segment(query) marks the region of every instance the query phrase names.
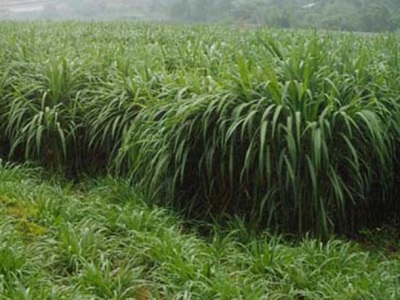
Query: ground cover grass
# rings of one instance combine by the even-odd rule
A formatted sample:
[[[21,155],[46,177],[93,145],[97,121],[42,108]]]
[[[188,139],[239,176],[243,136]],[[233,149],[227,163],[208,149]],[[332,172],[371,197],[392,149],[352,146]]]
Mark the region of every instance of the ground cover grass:
[[[0,299],[231,299],[398,299],[400,295],[399,274],[400,256],[389,256],[382,252],[370,253],[356,244],[333,239],[325,243],[308,238],[291,243],[279,236],[252,233],[239,221],[232,220],[229,226],[221,227],[215,224],[202,224],[210,229],[208,236],[200,236],[194,224],[190,226],[174,212],[150,204],[136,192],[126,180],[107,179],[87,180],[84,184],[72,185],[66,180],[56,180],[43,173],[40,169],[7,165],[3,163],[0,167]]]

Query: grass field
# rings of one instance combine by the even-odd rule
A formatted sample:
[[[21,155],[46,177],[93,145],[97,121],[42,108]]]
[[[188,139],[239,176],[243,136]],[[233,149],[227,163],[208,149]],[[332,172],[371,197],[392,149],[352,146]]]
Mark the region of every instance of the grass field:
[[[399,191],[400,87],[399,40],[396,34],[365,35],[319,32],[229,28],[221,26],[152,25],[123,22],[38,22],[30,23],[2,22],[0,26],[0,156],[3,160],[0,170],[0,299],[199,299],[398,299],[400,295],[398,280],[399,210],[397,195]],[[11,166],[6,160],[22,165],[29,162],[30,167]]]

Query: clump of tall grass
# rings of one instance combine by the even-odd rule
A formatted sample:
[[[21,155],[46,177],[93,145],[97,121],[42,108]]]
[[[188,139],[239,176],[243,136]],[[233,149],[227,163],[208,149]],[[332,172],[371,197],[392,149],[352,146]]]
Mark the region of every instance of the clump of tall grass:
[[[380,203],[391,206],[395,205],[389,194],[393,183],[395,158],[394,153],[397,136],[392,126],[398,127],[398,95],[385,88],[389,85],[391,68],[385,61],[377,62],[366,47],[371,41],[363,42],[355,37],[339,39],[312,35],[299,37],[295,46],[280,45],[264,34],[254,40],[265,50],[247,57],[241,52],[226,81],[215,83],[220,87],[212,92],[179,99],[174,102],[156,104],[143,109],[127,138],[123,154],[131,155],[133,170],[147,190],[166,192],[171,201],[192,212],[219,214],[224,213],[243,215],[256,226],[267,226],[290,232],[303,233],[311,231],[322,237],[333,231],[350,231],[364,224],[370,215],[377,214],[370,209],[375,197],[380,197]],[[361,42],[358,53],[349,54],[345,49],[355,46]]]
[[[82,81],[77,69],[72,69],[73,62],[69,62],[64,58],[56,58],[47,60],[43,65],[31,62],[20,62],[14,66],[11,72],[12,85],[8,92],[1,100],[2,109],[1,116],[3,122],[4,137],[10,141],[9,157],[16,157],[22,156],[25,160],[38,160],[53,168],[66,164],[67,158],[76,157],[79,148],[77,135],[81,124],[80,116],[79,91],[82,87]]]

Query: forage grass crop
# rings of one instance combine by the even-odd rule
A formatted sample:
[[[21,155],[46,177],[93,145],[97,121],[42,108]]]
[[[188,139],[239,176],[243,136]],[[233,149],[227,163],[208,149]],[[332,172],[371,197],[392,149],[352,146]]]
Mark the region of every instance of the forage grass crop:
[[[63,170],[73,174],[107,172],[130,177],[142,192],[166,203],[172,203],[196,216],[233,214],[244,218],[255,227],[267,227],[287,232],[302,234],[309,232],[327,238],[331,232],[344,232],[380,222],[392,216],[398,217],[399,207],[392,195],[396,194],[398,183],[397,169],[399,158],[397,149],[400,133],[398,38],[394,35],[361,36],[354,34],[261,30],[242,31],[224,27],[135,24],[121,22],[14,23],[3,22],[0,31],[0,156],[19,161],[35,161],[54,170]]]
[[[398,97],[391,88],[389,76],[393,69],[386,63],[377,60],[364,48],[375,41],[351,37],[324,37],[314,34],[296,37],[296,45],[284,45],[290,41],[276,42],[266,33],[256,33],[252,38],[258,47],[245,55],[239,52],[227,79],[216,78],[216,89],[209,93],[195,93],[177,98],[175,102],[160,102],[149,105],[140,111],[122,149],[122,155],[131,155],[133,176],[142,179],[142,183],[148,190],[166,192],[172,202],[195,213],[204,211],[216,214],[226,213],[243,215],[257,226],[272,226],[288,232],[304,233],[310,231],[325,237],[332,231],[349,231],[363,225],[370,215],[374,196],[395,206],[395,202],[388,194],[393,184],[394,173],[396,134],[398,110]],[[360,42],[362,49],[350,58],[346,50]],[[345,62],[346,71],[331,66]],[[377,77],[382,84],[376,84]]]

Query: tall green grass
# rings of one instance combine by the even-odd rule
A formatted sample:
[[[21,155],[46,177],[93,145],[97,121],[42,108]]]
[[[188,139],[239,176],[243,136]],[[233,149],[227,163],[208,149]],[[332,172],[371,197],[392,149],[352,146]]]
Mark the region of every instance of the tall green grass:
[[[51,168],[77,174],[84,172],[111,172],[130,177],[143,192],[184,209],[191,215],[214,216],[233,214],[243,217],[253,226],[274,228],[281,231],[303,234],[309,232],[326,237],[329,233],[349,231],[398,215],[398,204],[394,196],[398,182],[397,174],[400,127],[398,40],[396,36],[380,35],[369,37],[336,33],[252,30],[243,31],[230,28],[201,26],[195,27],[118,23],[2,23],[0,29],[0,138],[2,155],[10,159],[34,161]]]

